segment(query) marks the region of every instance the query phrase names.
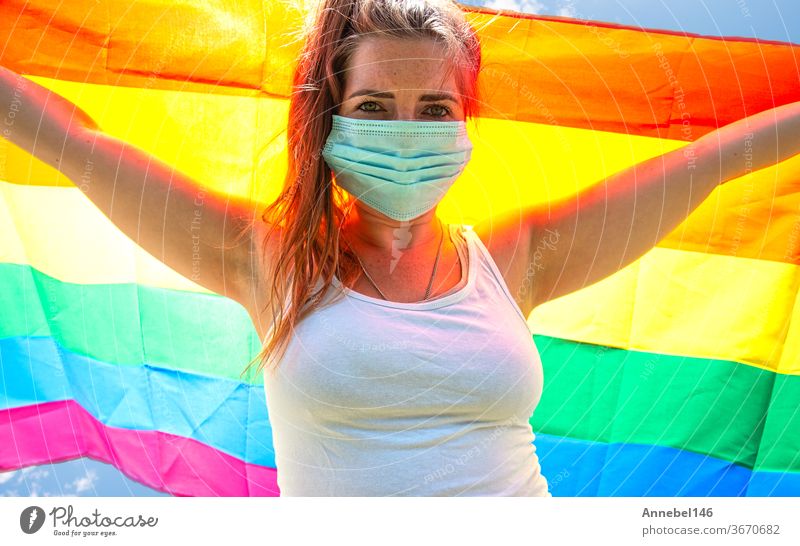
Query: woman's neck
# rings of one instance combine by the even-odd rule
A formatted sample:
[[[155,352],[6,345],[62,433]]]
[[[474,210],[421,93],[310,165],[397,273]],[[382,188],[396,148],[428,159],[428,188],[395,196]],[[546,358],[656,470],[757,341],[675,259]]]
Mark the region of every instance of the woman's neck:
[[[352,245],[378,252],[382,250],[390,252],[400,249],[411,250],[417,248],[423,248],[433,245],[437,245],[441,235],[440,223],[435,214],[435,208],[421,216],[408,221],[398,221],[369,211],[357,205],[351,209],[343,226],[341,235]]]

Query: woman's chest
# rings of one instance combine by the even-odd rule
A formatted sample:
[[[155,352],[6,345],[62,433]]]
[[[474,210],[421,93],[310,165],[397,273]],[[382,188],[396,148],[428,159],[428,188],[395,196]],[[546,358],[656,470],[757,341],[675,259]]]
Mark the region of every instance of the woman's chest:
[[[267,395],[275,407],[291,407],[317,417],[344,420],[365,415],[393,418],[413,418],[446,414],[459,418],[498,420],[529,417],[541,397],[543,376],[539,354],[527,328],[515,311],[502,301],[484,301],[479,305],[461,305],[425,312],[384,308],[346,299],[341,303],[316,311],[299,324],[282,360],[277,375],[265,378]]]

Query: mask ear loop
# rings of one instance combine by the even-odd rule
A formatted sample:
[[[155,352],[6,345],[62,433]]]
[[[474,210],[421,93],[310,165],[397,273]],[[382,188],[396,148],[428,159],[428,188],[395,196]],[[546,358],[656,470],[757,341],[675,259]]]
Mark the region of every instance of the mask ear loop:
[[[466,277],[469,271],[468,258],[468,252],[465,247],[466,241],[458,229],[455,230],[459,232],[456,236],[458,242],[454,239],[453,232],[453,227],[448,223],[448,230],[450,235],[450,239],[455,248],[459,260],[460,272],[460,279],[457,285],[460,288],[466,281]]]

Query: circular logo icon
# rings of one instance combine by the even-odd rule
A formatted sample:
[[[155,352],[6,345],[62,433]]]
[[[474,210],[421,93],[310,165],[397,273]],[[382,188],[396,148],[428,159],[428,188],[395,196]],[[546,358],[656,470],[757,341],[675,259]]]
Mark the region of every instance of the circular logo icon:
[[[41,529],[45,521],[45,512],[40,506],[30,506],[22,511],[20,518],[20,526],[23,532],[27,534],[32,534]]]

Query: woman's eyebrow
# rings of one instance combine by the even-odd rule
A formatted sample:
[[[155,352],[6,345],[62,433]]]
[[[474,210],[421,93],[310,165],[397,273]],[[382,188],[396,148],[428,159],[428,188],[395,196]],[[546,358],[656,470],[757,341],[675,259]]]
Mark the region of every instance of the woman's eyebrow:
[[[378,98],[384,98],[395,99],[394,93],[364,88],[354,92],[349,95],[346,100],[348,100],[356,96],[365,95],[372,96]],[[448,100],[456,103],[458,102],[452,94],[445,92],[424,94],[419,97],[420,101],[428,102],[444,100]]]

